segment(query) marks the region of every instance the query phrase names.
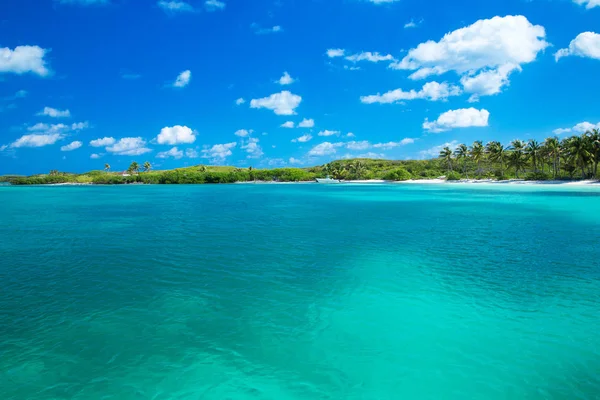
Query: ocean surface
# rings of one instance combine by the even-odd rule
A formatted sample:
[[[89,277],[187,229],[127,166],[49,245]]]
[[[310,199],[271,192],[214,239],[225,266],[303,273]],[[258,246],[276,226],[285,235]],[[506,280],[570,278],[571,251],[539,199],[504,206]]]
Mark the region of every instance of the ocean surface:
[[[506,185],[251,185],[185,186],[0,187],[0,400],[17,400],[322,399],[600,399],[600,190]]]

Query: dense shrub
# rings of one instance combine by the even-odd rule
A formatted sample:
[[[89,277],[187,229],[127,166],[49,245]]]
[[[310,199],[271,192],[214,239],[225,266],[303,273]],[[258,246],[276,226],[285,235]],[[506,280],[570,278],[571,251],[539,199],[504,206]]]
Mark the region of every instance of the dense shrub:
[[[530,172],[532,173],[528,173],[525,177],[525,180],[532,181],[540,181],[549,180],[552,178],[550,174],[541,172]]]
[[[411,175],[406,169],[402,168],[397,168],[393,170],[392,170],[385,174],[383,178],[386,180],[393,181],[404,181],[409,180],[413,177]]]
[[[446,176],[446,180],[449,181],[457,181],[461,179],[461,175],[458,172],[454,171],[450,171]]]

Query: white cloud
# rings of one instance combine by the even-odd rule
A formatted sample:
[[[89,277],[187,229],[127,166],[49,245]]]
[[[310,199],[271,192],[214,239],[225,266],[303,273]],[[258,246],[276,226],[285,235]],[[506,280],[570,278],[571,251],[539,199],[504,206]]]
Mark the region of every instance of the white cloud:
[[[381,4],[388,4],[400,1],[401,0],[367,0],[370,2],[374,4],[380,5]]]
[[[237,136],[242,137],[246,137],[253,133],[253,130],[240,129],[234,133]]]
[[[373,52],[363,52],[357,54],[351,55],[346,57],[346,59],[352,62],[367,61],[371,62],[392,61],[395,59],[391,54],[383,55],[377,52],[371,53]]]
[[[326,52],[327,56],[330,58],[332,58],[341,57],[345,55],[345,50],[343,49],[328,49]]]
[[[206,0],[205,2],[205,6],[208,11],[212,11],[221,10],[225,9],[226,5],[227,4],[222,1],[216,0]]]
[[[336,143],[324,142],[320,144],[315,146],[309,151],[308,155],[311,156],[321,156],[335,154],[336,152],[336,148],[337,148],[343,145],[343,143]]]
[[[89,127],[89,124],[86,122],[80,122],[69,125],[60,123],[58,124],[54,124],[38,123],[32,126],[27,128],[29,132],[42,132],[46,134],[50,134],[59,133],[64,134],[71,131],[77,131],[85,129]]]
[[[107,147],[106,146],[106,151],[118,155],[132,156],[144,154],[149,152],[153,150],[146,147],[146,142],[143,138],[139,137],[127,137],[121,139],[112,145]]]
[[[81,147],[82,146],[82,142],[80,141],[74,141],[69,144],[61,147],[61,151],[72,151],[77,149]]]
[[[300,128],[313,128],[315,124],[314,120],[312,119],[307,119],[305,118],[299,123],[297,127]]]
[[[423,21],[424,20],[422,20],[415,22],[412,18],[409,22],[404,25],[405,30],[406,29],[415,28],[419,26]]]
[[[571,133],[571,132],[579,134],[581,134],[594,129],[600,129],[600,121],[596,124],[594,124],[586,121],[576,124],[574,127],[570,128],[562,128],[556,129],[552,132],[555,134]]]
[[[414,79],[422,79],[428,76],[442,74],[449,71],[453,71],[462,76],[478,76],[477,83],[471,82],[470,90],[484,89],[480,92],[473,92],[477,95],[497,94],[503,86],[508,85],[508,73],[519,69],[522,64],[533,62],[539,53],[550,45],[545,40],[546,35],[544,27],[532,24],[523,16],[498,17],[490,19],[480,20],[471,25],[446,34],[439,42],[429,41],[421,44],[409,51],[407,56],[399,62],[391,64],[390,68],[416,71],[409,78]],[[490,79],[490,83],[482,83],[486,79]]]
[[[54,118],[67,118],[71,116],[70,112],[67,108],[67,110],[59,110],[54,108],[48,107],[43,107],[45,108],[36,115],[41,116],[48,116]]]
[[[94,153],[90,155],[90,158],[93,159],[98,159],[102,157],[102,154],[101,154]]]
[[[521,71],[520,65],[506,64],[496,69],[483,71],[475,75],[465,75],[461,78],[461,82],[466,92],[473,93],[468,102],[475,102],[479,100],[479,96],[486,95],[493,95],[501,92],[501,89],[509,84],[509,75],[516,70]]]
[[[318,134],[318,136],[322,136],[326,137],[335,135],[339,136],[340,135],[340,131],[336,131],[324,130],[325,131],[320,131]]]
[[[278,81],[279,84],[282,85],[289,85],[295,82],[295,80],[291,77],[287,71],[286,70],[283,75]]]
[[[191,70],[187,70],[180,73],[173,84],[173,87],[182,88],[186,86],[190,83],[191,77]]]
[[[303,161],[295,158],[294,157],[290,157],[289,160],[289,164],[296,165],[298,165],[303,164]]]
[[[173,158],[177,159],[181,159],[184,155],[183,151],[178,149],[177,147],[174,147],[169,150],[164,152],[159,152],[156,157],[164,159],[172,157]]]
[[[358,141],[360,142],[355,141],[351,141],[351,142],[346,143],[346,148],[350,150],[363,150],[367,149],[371,146],[369,142],[367,141]]]
[[[570,42],[569,48],[559,49],[555,54],[556,61],[563,57],[571,56],[586,57],[600,60],[600,34],[592,32],[583,32]]]
[[[303,98],[288,91],[282,91],[282,92],[273,94],[266,98],[252,99],[250,103],[250,108],[266,108],[274,111],[278,115],[295,115],[295,110],[300,104]]]
[[[61,4],[67,4],[88,5],[102,5],[109,4],[109,0],[59,0],[57,1]]]
[[[421,157],[424,158],[430,157],[437,158],[439,155],[440,151],[446,147],[448,147],[453,151],[458,147],[459,143],[458,141],[454,140],[453,141],[442,144],[420,152]]]
[[[360,70],[361,70],[361,68],[357,66],[351,66],[345,65],[343,66],[345,70],[355,71]]]
[[[255,138],[249,138],[247,143],[242,145],[241,148],[245,150],[248,154],[247,158],[259,158],[263,156],[263,151],[261,147],[258,143],[259,143],[259,139]]]
[[[411,90],[407,92],[400,89],[398,89],[381,94],[362,96],[360,99],[362,103],[369,104],[377,103],[386,104],[418,99],[426,99],[432,101],[445,100],[451,96],[456,96],[461,94],[461,90],[458,86],[450,85],[445,82],[440,84],[440,83],[434,81],[424,84],[420,91]]]
[[[590,9],[596,7],[600,7],[600,0],[573,0],[576,4],[581,5],[585,5],[587,9]]]
[[[297,143],[295,142],[304,143],[309,141],[313,138],[312,135],[308,134],[306,134],[304,135],[292,140],[292,142]]]
[[[13,73],[18,74],[33,73],[43,77],[48,76],[50,72],[46,65],[44,57],[47,52],[48,51],[38,46],[16,46],[13,51],[9,47],[0,48],[0,73]]]
[[[196,142],[196,137],[195,133],[190,127],[177,125],[172,127],[166,127],[162,128],[159,134],[156,139],[158,144],[166,144],[170,145],[183,144],[190,144]]]
[[[488,126],[488,121],[490,113],[485,109],[479,110],[472,108],[465,109],[451,110],[440,115],[436,121],[430,122],[426,119],[423,125],[423,129],[436,133],[446,131],[455,128],[478,127],[484,127]]]
[[[355,134],[351,132],[348,132],[346,136],[346,137],[350,138],[354,138],[355,136]]]
[[[378,143],[373,145],[373,148],[380,148],[385,150],[394,148],[407,145],[409,144],[413,144],[415,141],[415,139],[409,138],[405,138],[397,142]]]
[[[64,134],[56,133],[52,133],[48,134],[32,134],[24,135],[15,141],[8,146],[12,148],[31,147],[42,147],[47,145],[51,145],[64,138],[65,136]]]
[[[217,144],[209,148],[202,150],[202,158],[210,158],[214,162],[219,162],[232,155],[231,149],[235,148],[237,145],[237,143],[233,142],[231,143],[221,144]]]
[[[181,12],[193,12],[194,8],[188,3],[181,1],[168,1],[162,0],[158,1],[157,5],[166,12],[170,13]]]
[[[244,98],[238,98],[235,103],[237,104],[235,105],[241,105],[245,103],[246,102]]]
[[[279,127],[286,128],[294,128],[295,126],[294,122],[292,121],[288,121],[284,123]]]
[[[93,147],[104,147],[112,145],[117,141],[112,137],[103,137],[105,138],[101,138],[90,141],[89,145]]]
[[[198,158],[199,156],[198,152],[194,149],[188,148],[185,152],[186,157],[191,158]]]
[[[263,34],[278,33],[283,31],[282,27],[278,25],[271,28],[261,28],[258,24],[254,23],[251,26],[254,30],[255,33],[259,35]]]

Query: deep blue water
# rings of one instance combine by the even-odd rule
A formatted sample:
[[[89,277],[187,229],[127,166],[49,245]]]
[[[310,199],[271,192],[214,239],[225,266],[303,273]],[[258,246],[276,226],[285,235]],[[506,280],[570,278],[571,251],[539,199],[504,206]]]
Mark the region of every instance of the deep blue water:
[[[600,190],[501,186],[341,185],[209,185],[180,186],[0,187],[0,400],[25,399],[154,399],[600,399]]]

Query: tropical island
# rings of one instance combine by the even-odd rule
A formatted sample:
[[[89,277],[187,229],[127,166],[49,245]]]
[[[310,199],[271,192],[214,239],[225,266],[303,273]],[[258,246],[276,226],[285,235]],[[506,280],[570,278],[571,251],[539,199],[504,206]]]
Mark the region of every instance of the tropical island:
[[[598,179],[598,164],[600,160],[600,131],[596,129],[560,140],[557,136],[548,138],[543,142],[514,140],[507,147],[495,140],[484,145],[482,141],[476,141],[470,146],[461,143],[454,149],[447,147],[441,150],[438,158],[426,160],[341,159],[324,165],[302,168],[286,168],[262,169],[199,165],[169,170],[154,171],[150,162],[146,161],[141,165],[134,160],[126,172],[112,172],[109,164],[104,164],[104,168],[80,174],[70,173],[53,170],[46,174],[27,176],[3,176],[0,180],[16,185],[75,184],[204,184],[248,182],[306,182],[331,175],[334,179],[351,181],[362,180],[404,181],[412,180],[443,179],[450,181],[459,181],[465,179],[482,179],[502,181],[512,179],[522,179],[532,181],[591,179]]]

